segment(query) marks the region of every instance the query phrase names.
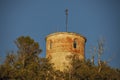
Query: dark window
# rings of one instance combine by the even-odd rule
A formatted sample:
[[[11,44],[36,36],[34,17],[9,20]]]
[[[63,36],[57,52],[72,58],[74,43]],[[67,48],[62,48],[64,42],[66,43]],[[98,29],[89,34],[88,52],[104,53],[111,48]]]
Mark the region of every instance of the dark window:
[[[77,48],[77,40],[75,39],[73,43],[73,47],[76,48]]]

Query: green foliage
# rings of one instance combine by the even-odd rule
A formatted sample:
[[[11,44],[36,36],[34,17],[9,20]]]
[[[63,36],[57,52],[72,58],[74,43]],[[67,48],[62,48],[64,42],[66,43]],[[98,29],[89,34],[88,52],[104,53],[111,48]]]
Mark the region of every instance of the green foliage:
[[[66,71],[62,72],[58,70],[57,71],[52,67],[54,64],[49,63],[49,59],[45,58],[38,57],[41,51],[41,50],[38,43],[36,42],[28,36],[26,37],[22,36],[18,38],[17,38],[15,42],[18,48],[18,51],[14,53],[15,52],[8,53],[5,60],[3,64],[0,65],[0,80],[119,80],[120,72],[120,70],[118,69],[111,68],[111,67],[104,63],[104,61],[101,61],[100,63],[101,65],[99,66],[98,64],[98,66],[92,63],[89,59],[87,60],[81,61],[78,56],[79,55],[73,55],[70,60],[71,60],[71,67],[67,67],[70,69],[68,70],[64,70]],[[100,73],[99,71],[100,68]]]
[[[116,71],[116,70],[111,68],[111,67],[107,65],[103,62],[101,61],[101,72],[99,72],[99,68],[100,66],[97,66],[91,63],[90,60],[88,60],[82,61],[77,58],[77,59],[73,57],[75,59],[71,60],[74,62],[72,62],[72,66],[73,66],[71,70],[72,70],[71,74],[71,78],[72,77],[74,78],[71,80],[78,80],[76,79],[85,80],[119,80],[120,72]],[[77,56],[76,54],[75,56]]]

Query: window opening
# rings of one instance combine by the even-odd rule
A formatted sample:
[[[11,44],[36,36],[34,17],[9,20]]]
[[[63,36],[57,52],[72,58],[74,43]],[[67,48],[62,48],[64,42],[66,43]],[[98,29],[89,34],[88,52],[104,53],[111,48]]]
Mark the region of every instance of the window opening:
[[[52,41],[50,41],[50,49],[52,49]]]
[[[76,48],[77,48],[77,40],[75,39],[73,43],[73,47]]]

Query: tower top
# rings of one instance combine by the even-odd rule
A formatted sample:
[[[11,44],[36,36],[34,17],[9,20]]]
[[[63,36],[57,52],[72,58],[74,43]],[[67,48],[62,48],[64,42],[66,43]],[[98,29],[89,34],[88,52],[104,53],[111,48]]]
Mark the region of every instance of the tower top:
[[[56,33],[52,33],[46,36],[45,41],[48,37],[58,35],[60,34],[65,35],[74,35],[82,37],[84,40],[85,38],[85,43],[87,41],[86,37],[85,37],[82,35],[78,33],[72,32],[54,32]]]

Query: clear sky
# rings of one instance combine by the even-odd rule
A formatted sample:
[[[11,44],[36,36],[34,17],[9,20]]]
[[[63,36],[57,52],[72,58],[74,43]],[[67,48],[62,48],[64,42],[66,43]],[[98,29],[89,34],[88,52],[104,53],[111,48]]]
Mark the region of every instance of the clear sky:
[[[97,41],[100,37],[104,37],[105,39],[105,51],[102,57],[103,60],[108,60],[112,57],[113,57],[109,64],[109,65],[113,67],[120,68],[120,60],[119,62],[120,54],[120,5],[120,1],[118,0],[0,0],[0,55],[2,59],[5,57],[6,53],[12,50],[16,50],[17,49],[14,43],[15,40],[20,36],[29,36],[39,43],[41,48],[43,49],[42,56],[45,56],[45,38],[48,34],[59,31],[61,32],[66,31],[65,28],[65,10],[67,7],[69,11],[68,26],[68,31],[71,32],[75,32],[81,34],[87,38],[86,49],[86,57],[88,58],[90,57],[89,50],[92,45],[96,45]]]

